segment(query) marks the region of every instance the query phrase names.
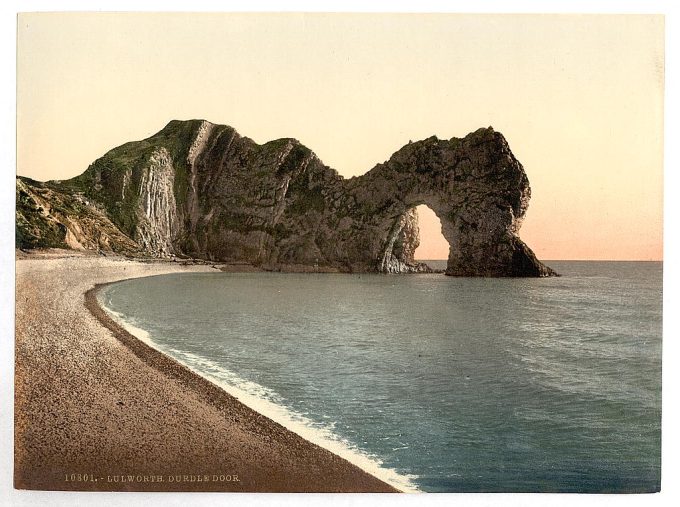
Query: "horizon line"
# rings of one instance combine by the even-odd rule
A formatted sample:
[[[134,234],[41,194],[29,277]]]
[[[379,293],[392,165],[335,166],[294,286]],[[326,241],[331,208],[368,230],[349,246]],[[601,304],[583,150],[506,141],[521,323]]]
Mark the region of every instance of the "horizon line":
[[[539,259],[542,263],[551,262],[663,262],[663,259],[601,259]],[[416,262],[439,261],[446,261],[449,259],[415,259]]]

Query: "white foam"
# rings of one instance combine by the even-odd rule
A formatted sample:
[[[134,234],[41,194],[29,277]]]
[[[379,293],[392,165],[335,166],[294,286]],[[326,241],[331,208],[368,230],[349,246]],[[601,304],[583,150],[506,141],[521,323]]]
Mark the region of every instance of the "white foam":
[[[124,318],[123,314],[115,311],[104,305],[102,301],[100,300],[101,305],[110,315],[116,322],[128,332],[145,343],[156,348],[156,344],[152,340],[150,334],[146,331],[133,325]]]
[[[100,304],[118,324],[131,334],[158,351],[172,357],[195,373],[216,385],[248,407],[278,423],[306,440],[319,446],[343,458],[368,473],[404,492],[409,493],[421,492],[413,482],[418,476],[399,473],[395,470],[385,467],[379,458],[360,449],[350,442],[334,433],[335,422],[320,423],[312,420],[304,415],[289,409],[282,404],[280,396],[274,391],[254,382],[242,378],[213,361],[195,354],[174,349],[167,349],[154,341],[149,333],[126,320],[125,316],[107,307],[103,298],[99,298]]]

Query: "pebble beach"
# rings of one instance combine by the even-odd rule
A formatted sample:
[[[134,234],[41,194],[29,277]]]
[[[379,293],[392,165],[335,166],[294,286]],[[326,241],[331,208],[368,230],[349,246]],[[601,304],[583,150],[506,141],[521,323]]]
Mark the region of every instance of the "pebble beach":
[[[17,489],[103,491],[223,491],[246,492],[394,492],[398,490],[329,451],[312,443],[247,407],[215,385],[135,338],[111,320],[96,302],[97,287],[117,280],[181,272],[213,271],[218,267],[207,265],[184,265],[174,262],[149,262],[65,251],[50,251],[39,253],[17,253],[16,274],[15,405],[15,459],[14,482]]]

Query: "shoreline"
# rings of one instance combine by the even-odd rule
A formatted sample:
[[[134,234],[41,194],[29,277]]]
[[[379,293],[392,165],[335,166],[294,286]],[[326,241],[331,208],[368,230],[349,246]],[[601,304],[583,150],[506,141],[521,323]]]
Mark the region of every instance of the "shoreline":
[[[45,490],[120,491],[359,492],[400,492],[394,487],[330,451],[311,442],[247,406],[215,384],[124,330],[101,306],[96,295],[105,285],[126,279],[180,272],[212,271],[211,266],[179,266],[173,263],[147,264],[118,258],[71,255],[17,262],[15,373],[15,488]],[[61,281],[59,288],[70,296],[67,300],[48,290],[55,281]]]
[[[389,476],[390,469],[381,469],[377,474],[373,472],[330,448],[309,438],[263,411],[257,409],[239,397],[242,393],[233,393],[226,387],[194,370],[189,366],[156,348],[153,344],[153,340],[146,340],[134,334],[135,329],[130,330],[126,329],[124,324],[117,321],[107,310],[98,297],[101,291],[119,281],[99,284],[87,291],[85,295],[85,307],[128,348],[150,366],[159,370],[189,386],[209,402],[216,404],[240,403],[260,417],[264,417],[280,427],[285,431],[290,431],[311,444],[317,446],[346,460],[352,465],[399,490],[400,484],[391,484],[389,479],[380,477],[380,471],[386,471]],[[377,467],[378,463],[370,463]]]
[[[266,273],[295,274],[346,274],[411,275],[434,274],[445,274],[446,268],[435,268],[428,265],[429,271],[409,271],[398,273],[384,273],[370,269],[355,271],[348,270],[341,267],[324,265],[318,266],[303,264],[287,264],[283,263],[267,264],[255,264],[244,261],[225,261],[183,257],[162,258],[148,257],[141,257],[111,253],[106,254],[88,250],[74,250],[54,248],[40,248],[31,250],[15,249],[15,260],[39,260],[47,258],[65,258],[82,256],[86,257],[124,260],[130,262],[151,265],[166,265],[182,267],[194,267],[198,266],[211,267],[227,273],[251,273],[255,272]],[[446,262],[446,259],[427,259],[414,261],[419,264],[426,264],[430,262]]]

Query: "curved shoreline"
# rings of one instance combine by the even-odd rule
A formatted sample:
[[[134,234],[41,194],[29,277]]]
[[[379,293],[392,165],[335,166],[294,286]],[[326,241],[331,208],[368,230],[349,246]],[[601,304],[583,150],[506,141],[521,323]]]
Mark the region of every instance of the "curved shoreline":
[[[105,285],[128,278],[182,271],[169,266],[146,270],[133,262],[89,257],[84,272],[77,272],[81,259],[49,260],[17,271],[17,324],[15,420],[15,487],[22,489],[103,491],[370,492],[396,492],[400,491],[328,450],[310,442],[250,408],[213,383],[135,337],[113,320],[100,305],[96,294]],[[57,280],[77,280],[72,287],[66,282],[62,292],[82,298],[80,304],[50,293],[50,275]],[[91,480],[69,481],[70,474],[89,476]],[[47,329],[36,331],[35,324],[45,323]],[[88,284],[87,269],[96,274]],[[235,476],[239,480],[218,480]],[[77,340],[80,331],[85,339]]]
[[[111,316],[102,305],[98,298],[99,293],[106,287],[119,281],[96,285],[85,293],[85,305],[91,313],[127,347],[148,365],[181,382],[192,389],[207,402],[217,405],[229,405],[233,403],[239,403],[258,417],[263,417],[272,424],[280,428],[284,431],[289,431],[302,439],[309,444],[334,454],[333,451],[306,439],[291,429],[251,407],[209,379],[194,371],[189,367],[145,342],[126,329]],[[349,460],[349,464],[378,479],[383,480]],[[398,490],[397,486],[386,483]],[[340,459],[347,459],[339,455]]]

